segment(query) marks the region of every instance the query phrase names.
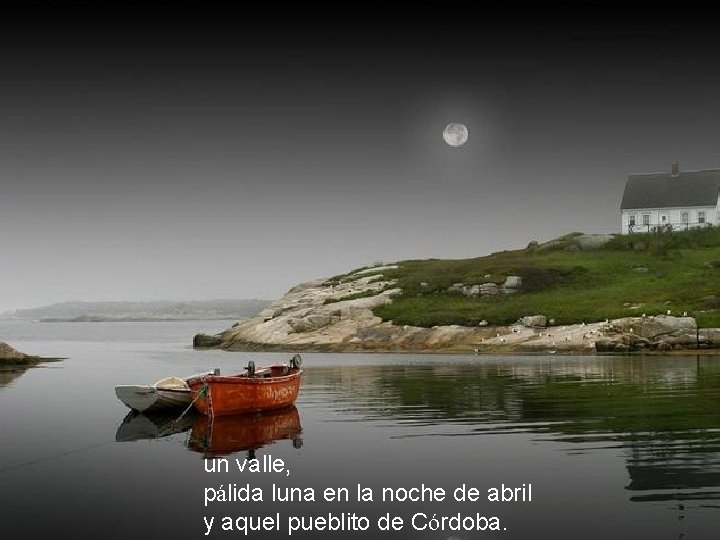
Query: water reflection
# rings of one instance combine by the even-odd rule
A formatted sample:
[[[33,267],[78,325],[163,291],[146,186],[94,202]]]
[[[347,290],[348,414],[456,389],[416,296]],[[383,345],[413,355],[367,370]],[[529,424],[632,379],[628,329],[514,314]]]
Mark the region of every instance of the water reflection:
[[[206,457],[214,457],[243,451],[247,451],[250,458],[254,457],[254,451],[277,441],[289,439],[295,448],[299,448],[303,445],[301,436],[302,430],[299,413],[295,406],[290,408],[253,415],[209,417],[202,415],[195,416],[192,425],[192,429],[188,445],[188,449],[202,453]]]
[[[26,369],[22,368],[15,368],[17,367],[10,368],[0,367],[0,388],[4,386],[8,385],[17,378],[25,373]]]
[[[119,426],[116,433],[116,442],[126,442],[150,439],[156,439],[187,431],[191,429],[193,420],[192,416],[185,415],[179,418],[178,411],[152,412],[141,413],[130,411]]]
[[[425,437],[480,436],[490,434],[532,433],[539,439],[560,442],[570,455],[612,449],[624,458],[629,479],[624,489],[637,493],[630,500],[681,500],[685,498],[720,499],[720,359],[711,357],[685,358],[638,358],[598,357],[586,359],[529,359],[471,364],[439,364],[396,366],[374,366],[307,369],[303,395],[310,406],[319,406],[321,400],[331,400],[344,414],[366,422],[391,422],[399,427],[396,438]]]
[[[181,416],[178,411],[147,413],[130,412],[117,428],[116,441],[123,442],[162,438],[171,435],[191,431],[186,445],[190,451],[202,453],[206,457],[213,457],[245,451],[252,457],[255,451],[265,446],[288,438],[296,449],[302,446],[302,428],[298,409],[294,407],[252,415],[226,416],[211,418],[193,411]]]

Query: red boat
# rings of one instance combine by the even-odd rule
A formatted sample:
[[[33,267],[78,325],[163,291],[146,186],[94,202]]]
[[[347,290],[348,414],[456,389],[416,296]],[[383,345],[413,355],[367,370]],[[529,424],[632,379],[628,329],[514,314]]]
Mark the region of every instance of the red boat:
[[[221,416],[260,412],[284,408],[293,405],[298,395],[301,377],[303,372],[301,368],[302,358],[296,354],[287,365],[274,365],[256,369],[254,362],[250,361],[245,373],[227,376],[216,374],[207,374],[188,379],[187,384],[191,388],[194,406],[203,414],[211,416]]]

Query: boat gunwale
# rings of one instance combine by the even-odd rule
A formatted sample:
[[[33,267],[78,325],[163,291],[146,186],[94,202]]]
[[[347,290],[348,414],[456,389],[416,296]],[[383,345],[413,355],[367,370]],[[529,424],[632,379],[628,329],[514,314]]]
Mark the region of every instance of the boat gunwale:
[[[290,382],[299,377],[303,374],[304,370],[299,368],[286,375],[262,377],[248,377],[246,373],[242,373],[231,375],[208,375],[190,379],[187,381],[192,390],[192,385],[215,384],[245,385],[249,386],[275,384],[280,384]]]
[[[154,393],[161,392],[184,393],[189,393],[193,391],[189,388],[185,389],[175,388],[159,388],[152,385],[116,385],[115,388],[117,394],[117,389],[132,389],[135,393],[142,394]]]

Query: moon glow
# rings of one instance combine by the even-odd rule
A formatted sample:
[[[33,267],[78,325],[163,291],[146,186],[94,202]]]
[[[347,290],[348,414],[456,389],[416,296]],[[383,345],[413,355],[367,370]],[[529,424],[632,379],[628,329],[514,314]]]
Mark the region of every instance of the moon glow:
[[[468,139],[468,131],[465,125],[457,123],[450,123],[445,128],[443,132],[443,140],[449,145],[453,147],[458,147],[464,145]]]

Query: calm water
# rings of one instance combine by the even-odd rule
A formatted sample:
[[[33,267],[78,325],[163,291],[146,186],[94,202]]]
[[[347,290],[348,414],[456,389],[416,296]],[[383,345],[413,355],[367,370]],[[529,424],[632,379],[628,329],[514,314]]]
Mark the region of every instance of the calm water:
[[[287,538],[285,521],[287,514],[319,516],[352,512],[369,517],[373,525],[368,533],[295,533],[293,537],[478,538],[491,532],[413,530],[409,521],[413,514],[499,516],[505,538],[586,538],[711,539],[720,535],[720,358],[529,357],[525,358],[422,355],[304,354],[306,373],[296,409],[259,417],[233,418],[210,426],[204,417],[190,416],[173,425],[173,417],[132,417],[114,395],[114,384],[149,383],[166,375],[187,375],[220,366],[223,372],[241,371],[250,357],[260,364],[289,358],[290,354],[247,354],[191,350],[187,345],[195,331],[216,331],[229,325],[223,321],[170,323],[0,323],[0,338],[27,352],[47,356],[68,356],[68,360],[18,373],[0,372],[0,537],[9,539],[86,538],[204,538],[203,516],[218,518],[210,537],[243,537],[243,533],[219,531],[221,516],[282,515],[282,532],[251,533],[253,537]],[[204,456],[221,455],[242,459],[249,455],[281,457],[292,472],[290,476],[246,473],[213,474],[204,472]],[[486,489],[532,483],[532,503],[454,502],[451,490],[463,484]],[[380,503],[380,487],[414,487],[423,484],[446,488],[450,496],[441,503]],[[264,488],[265,503],[225,502],[204,507],[204,488],[230,483]],[[271,484],[317,488],[317,502],[270,503]],[[375,519],[386,512],[405,517],[406,527],[395,533],[373,533]],[[321,503],[322,487],[352,487],[349,503]],[[354,502],[356,484],[375,489],[375,502]]]

